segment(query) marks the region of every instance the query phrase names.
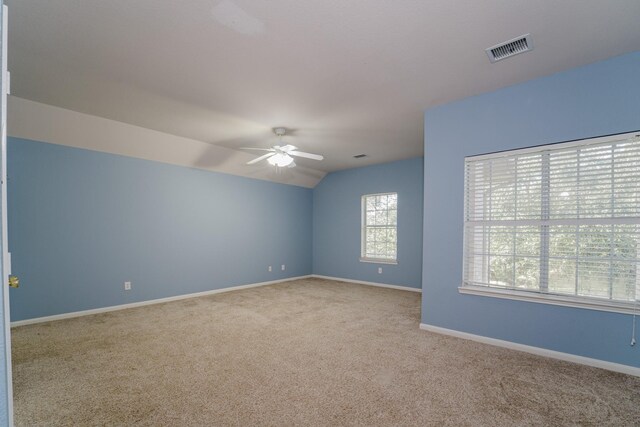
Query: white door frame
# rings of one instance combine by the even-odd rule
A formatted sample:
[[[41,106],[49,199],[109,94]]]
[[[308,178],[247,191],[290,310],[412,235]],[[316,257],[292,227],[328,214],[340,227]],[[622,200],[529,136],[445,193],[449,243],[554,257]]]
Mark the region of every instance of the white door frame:
[[[3,307],[4,327],[2,331],[4,341],[5,359],[7,412],[8,425],[13,426],[13,399],[12,376],[11,351],[10,313],[9,298],[9,285],[8,280],[11,273],[11,265],[10,254],[8,254],[7,195],[7,99],[9,88],[7,63],[8,7],[2,4],[2,42],[0,47],[2,52],[1,65],[1,86],[0,91],[1,103],[0,120],[1,124],[0,165],[0,222],[2,240],[1,245],[2,255],[0,259],[0,265]]]

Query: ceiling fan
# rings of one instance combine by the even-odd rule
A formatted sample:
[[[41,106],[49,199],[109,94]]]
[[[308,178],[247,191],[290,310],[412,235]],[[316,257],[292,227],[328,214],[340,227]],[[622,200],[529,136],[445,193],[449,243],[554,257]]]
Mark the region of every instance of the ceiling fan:
[[[248,162],[247,165],[252,165],[266,159],[269,164],[278,167],[296,167],[293,157],[299,157],[322,161],[324,157],[322,155],[314,154],[298,151],[297,147],[288,144],[286,145],[276,145],[269,149],[249,147],[240,147],[244,149],[262,151],[268,151],[268,153],[258,157]],[[282,140],[282,136],[286,134],[286,129],[282,127],[273,128],[273,132]]]

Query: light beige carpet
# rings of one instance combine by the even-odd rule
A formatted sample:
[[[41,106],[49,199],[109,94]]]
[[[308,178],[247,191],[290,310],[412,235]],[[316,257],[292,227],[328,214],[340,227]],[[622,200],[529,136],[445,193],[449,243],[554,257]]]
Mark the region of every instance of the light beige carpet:
[[[232,425],[240,426],[325,425],[453,425],[457,426],[574,425],[637,425],[640,421],[640,378],[543,358],[419,330],[420,296],[416,293],[315,279],[310,279],[121,311],[13,329],[15,420],[17,426],[98,425],[173,425],[177,426]]]

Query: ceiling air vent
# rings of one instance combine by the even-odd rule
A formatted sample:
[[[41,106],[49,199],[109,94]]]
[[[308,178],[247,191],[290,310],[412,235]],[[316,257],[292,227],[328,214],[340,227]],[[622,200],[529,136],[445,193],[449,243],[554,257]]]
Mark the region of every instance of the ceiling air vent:
[[[529,51],[533,49],[533,43],[532,45],[530,34],[524,35],[486,49],[486,52],[489,58],[492,63],[502,60],[515,55]]]
[[[359,155],[355,155],[352,157],[357,158],[363,158],[367,156],[366,154],[357,154]]]

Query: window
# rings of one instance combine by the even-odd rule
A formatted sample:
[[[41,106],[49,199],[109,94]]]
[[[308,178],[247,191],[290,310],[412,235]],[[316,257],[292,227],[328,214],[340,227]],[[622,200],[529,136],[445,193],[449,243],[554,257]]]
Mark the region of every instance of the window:
[[[469,157],[465,160],[464,262],[462,292],[532,300],[541,299],[551,303],[632,313],[634,305],[640,298],[640,134],[634,133],[551,145],[488,155]]]
[[[390,263],[396,264],[397,258],[397,193],[386,193],[382,194],[374,194],[362,196],[362,208],[361,261],[369,262]]]

